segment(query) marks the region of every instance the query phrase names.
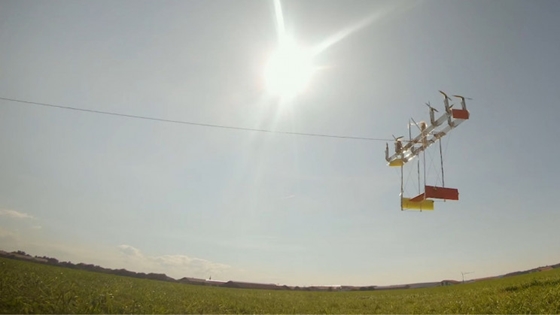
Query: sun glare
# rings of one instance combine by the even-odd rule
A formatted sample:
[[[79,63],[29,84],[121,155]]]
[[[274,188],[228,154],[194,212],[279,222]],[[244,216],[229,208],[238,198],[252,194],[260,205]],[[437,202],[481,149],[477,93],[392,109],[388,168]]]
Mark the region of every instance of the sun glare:
[[[267,89],[271,94],[286,98],[291,98],[304,91],[313,73],[313,65],[311,53],[297,46],[293,40],[283,40],[280,44],[277,50],[271,56],[265,70],[265,77]]]
[[[293,39],[286,33],[282,9],[282,5],[280,0],[273,0],[276,20],[276,27],[278,35],[279,45],[278,49],[272,54],[265,69],[264,78],[266,82],[266,86],[269,93],[280,97],[285,100],[290,99],[305,91],[310,80],[316,69],[313,63],[313,57],[352,34],[366,27],[375,21],[387,16],[390,12],[395,10],[396,6],[378,10],[364,19],[354,24],[347,27],[327,38],[312,50],[305,50],[298,46]],[[418,5],[415,2],[413,6]],[[401,9],[407,9],[402,6]]]

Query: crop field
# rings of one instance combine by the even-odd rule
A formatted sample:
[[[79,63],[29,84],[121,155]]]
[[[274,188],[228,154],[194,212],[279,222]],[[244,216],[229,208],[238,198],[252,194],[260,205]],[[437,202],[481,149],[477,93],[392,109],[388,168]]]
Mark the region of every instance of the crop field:
[[[157,313],[221,313],[283,313],[346,313],[486,313],[516,314],[527,313],[560,313],[560,268],[554,270],[498,279],[434,288],[380,291],[324,292],[294,291],[273,291],[208,287],[124,277],[22,261],[0,258],[0,313]]]

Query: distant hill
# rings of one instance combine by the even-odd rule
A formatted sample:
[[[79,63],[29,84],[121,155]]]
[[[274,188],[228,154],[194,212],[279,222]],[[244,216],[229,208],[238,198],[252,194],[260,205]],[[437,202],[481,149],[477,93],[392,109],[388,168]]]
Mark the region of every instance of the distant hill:
[[[131,277],[165,281],[176,282],[176,280],[163,274],[151,273],[139,273],[122,269],[114,269],[104,268],[96,265],[80,263],[76,264],[65,261],[61,262],[55,258],[47,257],[32,256],[22,251],[8,252],[0,250],[0,256],[15,259],[24,260],[70,268],[73,269],[78,269],[104,273],[117,275]]]
[[[398,285],[380,286],[371,285],[369,286],[312,286],[304,287],[273,284],[244,282],[236,281],[220,281],[186,277],[177,280],[164,274],[154,273],[140,273],[123,269],[115,269],[105,268],[97,265],[81,263],[75,264],[68,261],[60,261],[55,258],[45,256],[41,257],[37,256],[32,256],[22,251],[7,252],[0,249],[0,257],[30,261],[43,264],[54,265],[73,269],[77,269],[129,277],[179,283],[195,285],[215,286],[224,287],[246,289],[288,290],[323,291],[349,291],[382,290],[407,289],[459,284],[462,282],[451,280],[445,280],[438,282],[419,283]],[[475,279],[469,281],[478,281],[502,277],[506,277],[536,272],[545,271],[560,267],[560,263],[555,265],[540,267],[528,270],[509,273],[501,276]]]
[[[539,272],[548,271],[556,268],[560,268],[560,263],[558,264],[535,268],[523,271],[519,271],[508,273],[502,276],[502,277],[506,277],[519,275],[531,273],[535,272]]]

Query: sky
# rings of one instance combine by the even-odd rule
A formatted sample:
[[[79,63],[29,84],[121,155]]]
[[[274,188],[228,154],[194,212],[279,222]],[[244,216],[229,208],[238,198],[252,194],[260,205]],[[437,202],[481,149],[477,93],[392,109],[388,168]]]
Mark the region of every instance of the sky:
[[[560,182],[557,139],[560,110],[557,93],[560,82],[560,1],[472,0],[377,1],[281,0],[284,34],[317,53],[311,58],[316,69],[303,92],[289,99],[269,93],[264,69],[279,43],[278,11],[272,0],[161,1],[5,0],[0,2],[0,97],[101,111],[240,128],[384,139],[407,134],[409,118],[428,121],[427,101],[442,112],[444,100],[438,90],[466,96],[470,118],[444,138],[445,186],[459,189],[460,201],[436,202],[434,211],[400,211],[400,174],[384,160],[385,141],[305,136],[209,127],[135,119],[0,100],[0,250],[24,250],[30,254],[135,271],[165,273],[173,278],[191,277],[299,285],[381,285],[461,279],[461,272],[471,272],[466,279],[499,275],[560,262],[560,215],[555,198]],[[437,180],[439,153],[435,148],[427,157],[429,180]],[[415,195],[414,175],[407,182],[407,195]],[[414,174],[413,163],[405,168],[406,174]]]

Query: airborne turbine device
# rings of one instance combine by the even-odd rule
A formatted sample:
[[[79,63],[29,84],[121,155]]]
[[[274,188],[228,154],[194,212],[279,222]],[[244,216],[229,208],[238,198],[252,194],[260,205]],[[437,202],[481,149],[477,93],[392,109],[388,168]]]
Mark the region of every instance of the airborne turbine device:
[[[436,119],[436,113],[440,113],[437,109],[431,106],[429,102],[425,104],[429,107],[430,121],[430,125],[423,121],[419,123],[412,119],[413,124],[409,123],[409,140],[403,140],[402,137],[393,137],[395,140],[395,151],[393,155],[389,155],[389,147],[386,143],[385,158],[389,166],[394,167],[400,167],[401,189],[400,196],[401,200],[401,210],[434,210],[434,199],[447,200],[459,200],[459,194],[458,189],[445,187],[442,147],[441,144],[441,139],[464,121],[469,119],[469,112],[466,107],[466,99],[471,99],[458,95],[452,95],[461,100],[461,109],[453,109],[454,104],[449,104],[450,98],[446,93],[439,91],[444,97],[444,110],[440,117]],[[426,178],[426,160],[425,153],[428,148],[437,141],[439,144],[439,149],[441,165],[441,185],[427,185]],[[417,166],[418,194],[409,198],[404,196],[404,169],[406,164],[418,156]],[[411,126],[415,126],[419,129],[419,134],[413,138],[411,130]],[[421,159],[423,163],[423,184],[421,180]],[[407,143],[403,145],[403,141]]]

